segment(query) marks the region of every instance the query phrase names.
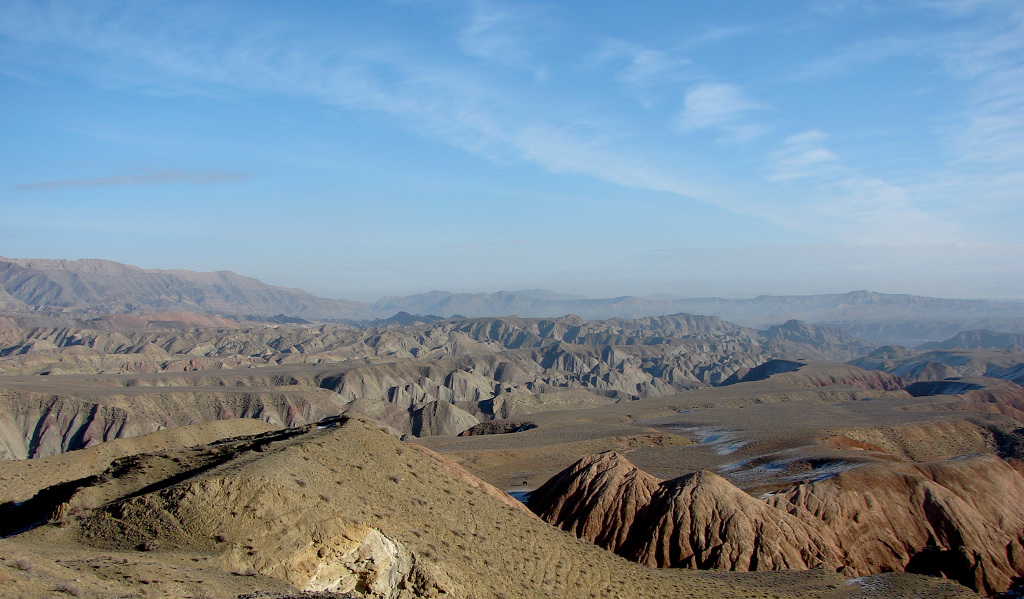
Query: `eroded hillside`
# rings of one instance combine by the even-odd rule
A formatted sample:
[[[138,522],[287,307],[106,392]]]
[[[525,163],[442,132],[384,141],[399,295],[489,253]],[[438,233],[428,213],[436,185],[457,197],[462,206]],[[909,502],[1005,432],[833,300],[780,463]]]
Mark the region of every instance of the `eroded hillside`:
[[[716,568],[736,571],[811,569],[838,570],[855,577],[889,571],[906,571],[945,576],[986,594],[1004,591],[1024,572],[1024,516],[1009,507],[1024,502],[1024,476],[998,458],[988,456],[922,465],[868,465],[817,481],[804,483],[754,498],[714,473],[702,471],[665,481],[644,473],[619,454],[607,453],[584,458],[532,493],[529,504],[544,520],[633,560],[654,567]]]
[[[710,317],[680,315],[630,320],[587,321],[575,316],[552,319],[490,318],[371,328],[325,325],[246,325],[221,319],[197,327],[195,322],[212,317],[175,314],[108,317],[85,321],[48,321],[40,317],[11,319],[0,333],[0,404],[0,449],[7,458],[39,457],[168,427],[231,417],[257,418],[278,426],[300,425],[355,410],[399,431],[413,435],[456,434],[480,422],[551,409],[590,406],[669,395],[687,389],[718,385],[773,358],[847,358],[867,349],[867,345],[840,332],[794,323],[762,333]]]

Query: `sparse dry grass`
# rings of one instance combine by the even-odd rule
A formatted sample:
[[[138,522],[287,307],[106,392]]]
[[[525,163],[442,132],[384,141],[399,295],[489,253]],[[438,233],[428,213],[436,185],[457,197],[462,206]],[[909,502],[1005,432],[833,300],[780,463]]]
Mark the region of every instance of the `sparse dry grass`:
[[[80,597],[81,593],[80,589],[76,585],[69,583],[62,583],[64,582],[56,584],[54,588],[55,592],[62,593],[68,595],[72,597]]]

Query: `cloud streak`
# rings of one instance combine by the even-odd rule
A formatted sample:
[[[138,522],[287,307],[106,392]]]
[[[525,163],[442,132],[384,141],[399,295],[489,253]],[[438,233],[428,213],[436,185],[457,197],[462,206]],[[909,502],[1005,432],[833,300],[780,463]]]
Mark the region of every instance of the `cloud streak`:
[[[657,101],[667,96],[663,88],[673,87],[686,78],[685,71],[692,63],[690,59],[671,49],[659,49],[620,40],[605,40],[601,49],[589,62],[597,68],[612,64],[615,69],[614,80],[629,91],[645,108],[653,108]]]

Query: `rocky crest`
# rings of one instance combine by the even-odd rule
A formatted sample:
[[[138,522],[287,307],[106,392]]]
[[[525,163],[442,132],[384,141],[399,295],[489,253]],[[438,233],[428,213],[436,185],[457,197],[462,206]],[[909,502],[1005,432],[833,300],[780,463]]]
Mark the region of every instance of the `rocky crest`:
[[[789,360],[770,360],[748,371],[738,371],[735,376],[726,381],[727,384],[765,380],[769,378],[783,385],[794,387],[815,387],[842,386],[870,390],[898,391],[904,388],[905,384],[899,376],[875,370],[865,370],[855,366],[826,363],[808,363]]]
[[[684,312],[710,315],[752,327],[771,327],[785,337],[791,325],[773,326],[794,319],[838,329],[870,342],[913,344],[941,339],[963,330],[984,328],[1024,334],[1020,303],[977,300],[956,300],[856,291],[850,293],[806,296],[763,296],[747,299],[702,298],[682,299],[648,299],[630,296],[591,299],[539,290],[472,294],[437,291],[404,297],[385,297],[372,304],[316,297],[301,290],[278,287],[226,271],[204,273],[181,270],[146,269],[104,260],[53,260],[0,258],[0,310],[60,313],[133,313],[163,311],[196,311],[222,314],[326,320],[357,320],[382,325],[403,311],[394,323],[409,324],[422,317],[410,317],[408,313],[439,315],[443,317],[494,317],[514,314],[542,319],[572,313],[588,319],[628,318],[633,319]]]

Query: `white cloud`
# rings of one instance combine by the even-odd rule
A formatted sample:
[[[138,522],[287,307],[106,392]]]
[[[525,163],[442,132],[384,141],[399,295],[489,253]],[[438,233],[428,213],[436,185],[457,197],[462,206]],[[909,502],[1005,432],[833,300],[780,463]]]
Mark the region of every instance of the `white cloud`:
[[[668,192],[724,205],[714,189],[691,180],[667,174],[666,170],[617,151],[614,137],[598,137],[591,133],[578,133],[566,127],[555,127],[539,124],[534,124],[522,128],[515,133],[513,142],[523,157],[542,166],[552,172],[566,172],[588,175],[604,181],[636,188]]]
[[[847,226],[835,229],[841,233],[844,242],[852,243],[861,242],[866,238],[893,243],[912,244],[932,244],[962,238],[962,229],[958,224],[945,221],[914,206],[906,189],[876,178],[850,177],[825,188],[823,195],[826,199],[816,204],[813,209],[816,214],[837,222],[846,222]]]
[[[937,240],[960,238],[961,227],[915,205],[913,193],[904,186],[893,184],[877,177],[866,176],[844,164],[826,145],[827,135],[819,130],[809,130],[786,138],[778,149],[768,157],[767,180],[785,186],[779,191],[791,196],[777,208],[782,212],[779,218],[793,228],[830,234],[843,243],[863,243],[867,238],[878,242],[933,243]],[[793,187],[793,182],[800,182],[799,187]]]
[[[679,118],[680,123],[683,127],[694,129],[719,126],[738,119],[743,114],[751,110],[758,109],[759,105],[747,99],[739,88],[733,85],[720,83],[703,83],[695,86],[687,93],[683,110]]]
[[[716,27],[710,27],[700,34],[686,41],[685,46],[691,47],[718,42],[729,39],[741,36],[748,33],[754,29],[750,26],[742,26]]]
[[[961,158],[965,160],[1019,168],[1024,160],[1024,65],[1020,62],[1024,50],[1024,10],[1016,10],[1004,22],[1004,29],[998,33],[986,31],[962,37],[957,45],[945,54],[945,61],[955,78],[965,82],[968,99],[962,124],[954,134],[954,147]]]
[[[647,48],[635,47],[629,50],[629,64],[616,74],[616,80],[627,85],[639,97],[648,94],[651,86],[659,86],[677,79],[679,69],[690,64],[690,60],[683,57],[675,56],[669,52]]]
[[[688,130],[712,128],[722,131],[733,141],[746,141],[764,133],[768,129],[760,125],[749,122],[746,118],[750,112],[764,109],[764,106],[748,99],[739,87],[723,83],[701,83],[694,86],[687,92],[684,102],[684,106],[678,117],[680,126]]]
[[[109,21],[89,3],[72,3],[59,19],[34,14],[29,28],[14,18],[0,25],[0,33],[65,48],[63,56],[106,66],[112,84],[193,88],[205,93],[224,86],[234,93],[268,93],[307,98],[336,106],[386,115],[414,131],[495,160],[525,160],[551,172],[571,172],[630,187],[675,193],[794,228],[848,239],[885,239],[896,234],[924,240],[937,233],[956,235],[957,228],[921,209],[921,188],[891,182],[849,168],[826,144],[826,134],[814,129],[787,138],[767,157],[765,179],[775,187],[752,181],[741,194],[742,181],[708,184],[712,176],[692,176],[684,170],[686,153],[663,156],[636,143],[643,139],[601,107],[593,108],[583,95],[558,106],[545,104],[505,83],[500,69],[543,68],[529,50],[529,14],[487,4],[478,4],[456,39],[465,53],[488,61],[441,61],[398,39],[372,41],[339,33],[338,40],[308,39],[289,30],[287,23],[230,25],[222,14],[214,28],[192,31],[210,15],[160,11],[160,5],[141,5],[141,13]],[[972,77],[974,117],[959,139],[979,157],[987,139],[990,150],[1007,160],[1019,155],[1023,135],[1014,136],[1024,118],[1020,113],[1023,75],[994,66],[1016,43],[1009,37],[975,45],[972,52],[960,56],[964,77]],[[769,109],[733,84],[707,81],[690,86],[676,121],[684,131],[710,130],[729,142],[743,142],[762,135],[769,129],[752,118]],[[605,61],[619,60],[616,81],[637,90],[683,81],[688,61],[676,51],[613,43]],[[894,43],[875,57],[907,49]]]

